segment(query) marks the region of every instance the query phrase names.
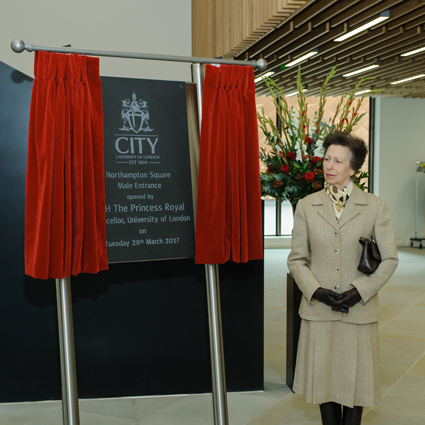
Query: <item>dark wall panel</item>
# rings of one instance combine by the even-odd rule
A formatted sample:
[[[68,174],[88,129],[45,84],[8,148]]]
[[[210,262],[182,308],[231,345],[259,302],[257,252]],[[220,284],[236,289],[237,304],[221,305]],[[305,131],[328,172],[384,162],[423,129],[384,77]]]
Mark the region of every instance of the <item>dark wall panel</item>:
[[[72,279],[73,306],[79,398],[109,397],[207,392],[211,390],[208,325],[204,266],[195,265],[193,259],[111,264],[110,270],[94,275],[80,275]],[[0,402],[60,399],[60,374],[55,291],[54,281],[35,280],[25,276],[23,260],[25,171],[28,122],[32,80],[21,73],[0,62],[0,266]],[[228,264],[220,266],[222,312],[228,391],[258,390],[263,388],[263,261],[254,261],[246,264]]]

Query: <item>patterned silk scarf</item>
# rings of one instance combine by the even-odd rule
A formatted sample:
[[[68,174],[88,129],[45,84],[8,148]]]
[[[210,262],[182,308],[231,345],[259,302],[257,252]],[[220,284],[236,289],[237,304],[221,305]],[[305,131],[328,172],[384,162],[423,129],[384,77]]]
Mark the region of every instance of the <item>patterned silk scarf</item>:
[[[344,210],[345,205],[349,198],[353,189],[353,184],[351,180],[350,180],[347,186],[346,185],[342,191],[337,188],[337,187],[332,185],[325,181],[325,191],[328,196],[331,200],[333,204],[334,209],[337,220],[339,220]]]

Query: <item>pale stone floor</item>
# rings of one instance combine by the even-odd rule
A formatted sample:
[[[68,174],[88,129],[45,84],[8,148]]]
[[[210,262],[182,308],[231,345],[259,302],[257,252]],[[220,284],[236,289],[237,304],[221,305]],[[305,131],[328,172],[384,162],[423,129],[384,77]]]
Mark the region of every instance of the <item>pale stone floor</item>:
[[[383,313],[379,323],[382,370],[382,390],[383,398],[380,404],[365,412],[363,424],[416,425],[425,424],[425,250],[406,248],[399,249],[400,264],[393,277],[380,292]],[[289,250],[266,250],[265,265],[265,388],[264,392],[228,394],[230,425],[300,425],[321,424],[318,407],[306,403],[303,398],[292,393],[285,384],[285,368],[286,260]],[[196,425],[214,424],[213,418],[211,394],[202,395],[86,400],[80,400],[80,413],[81,425],[171,425],[175,424]],[[0,425],[62,425],[61,402],[38,402],[40,403],[0,404]]]

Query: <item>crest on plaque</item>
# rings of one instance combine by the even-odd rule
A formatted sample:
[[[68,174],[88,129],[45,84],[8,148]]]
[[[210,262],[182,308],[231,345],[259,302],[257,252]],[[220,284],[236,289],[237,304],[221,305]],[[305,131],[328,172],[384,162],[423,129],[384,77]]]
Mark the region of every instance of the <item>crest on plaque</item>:
[[[122,100],[122,108],[121,115],[124,122],[122,128],[119,128],[119,130],[124,131],[132,131],[137,134],[141,131],[153,131],[153,129],[149,127],[148,121],[149,119],[149,113],[148,109],[147,102],[141,99],[137,99],[136,93],[133,91],[132,100],[128,99]]]

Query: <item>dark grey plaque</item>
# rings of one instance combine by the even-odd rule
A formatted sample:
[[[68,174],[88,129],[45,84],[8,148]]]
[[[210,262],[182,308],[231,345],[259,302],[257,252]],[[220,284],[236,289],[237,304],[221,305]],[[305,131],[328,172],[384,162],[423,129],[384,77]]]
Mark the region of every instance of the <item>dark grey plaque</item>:
[[[108,262],[119,262],[194,257],[194,232],[192,190],[191,181],[185,83],[179,82],[102,77],[105,153],[105,177]]]

